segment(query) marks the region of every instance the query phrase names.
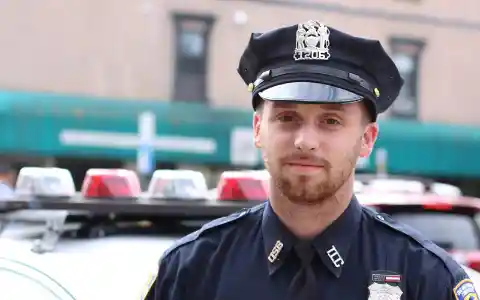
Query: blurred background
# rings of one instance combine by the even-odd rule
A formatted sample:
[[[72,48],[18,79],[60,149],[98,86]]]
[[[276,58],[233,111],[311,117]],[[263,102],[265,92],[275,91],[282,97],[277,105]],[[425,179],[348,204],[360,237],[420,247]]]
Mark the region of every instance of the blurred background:
[[[261,31],[314,19],[350,33],[380,40],[394,59],[406,83],[397,102],[380,120],[380,137],[370,158],[358,162],[357,173],[381,173],[421,177],[458,186],[465,195],[480,196],[480,99],[477,80],[480,63],[475,57],[480,51],[480,2],[476,0],[449,1],[445,0],[259,0],[243,1],[221,0],[41,0],[2,0],[0,7],[0,182],[14,186],[18,170],[24,166],[59,167],[70,170],[78,190],[89,168],[124,168],[136,170],[146,183],[155,169],[186,169],[202,171],[210,188],[215,187],[222,172],[227,170],[263,168],[260,155],[253,145],[251,125],[252,115],[249,93],[236,71],[239,58],[252,32]]]

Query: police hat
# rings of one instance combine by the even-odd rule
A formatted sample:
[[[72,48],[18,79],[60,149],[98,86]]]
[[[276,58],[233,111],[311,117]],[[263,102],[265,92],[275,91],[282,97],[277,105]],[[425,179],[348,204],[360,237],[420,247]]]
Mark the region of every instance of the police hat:
[[[378,114],[386,111],[397,97],[404,82],[396,66],[383,48],[379,41],[352,36],[316,21],[308,22],[291,26],[278,28],[265,33],[253,33],[239,63],[238,72],[252,93],[252,105],[255,110],[262,99],[273,101],[292,101],[308,103],[350,103],[364,100],[374,121]]]

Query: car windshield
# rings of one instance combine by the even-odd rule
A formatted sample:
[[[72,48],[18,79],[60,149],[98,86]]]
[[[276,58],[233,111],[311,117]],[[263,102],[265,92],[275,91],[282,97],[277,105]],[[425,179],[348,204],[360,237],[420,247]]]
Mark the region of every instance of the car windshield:
[[[474,250],[479,248],[478,228],[474,219],[467,215],[435,212],[419,212],[417,213],[404,212],[391,214],[393,218],[416,229],[428,238],[440,246],[448,250],[452,249],[459,250]]]

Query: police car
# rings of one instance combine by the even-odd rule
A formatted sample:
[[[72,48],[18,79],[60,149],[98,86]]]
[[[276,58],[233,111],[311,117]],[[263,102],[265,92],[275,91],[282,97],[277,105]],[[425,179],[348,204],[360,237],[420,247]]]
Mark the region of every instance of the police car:
[[[155,274],[160,256],[178,237],[194,229],[188,225],[188,221],[217,218],[259,203],[244,201],[218,201],[214,202],[182,201],[173,201],[142,196],[135,173],[125,170],[95,169],[88,171],[79,194],[74,190],[70,173],[65,170],[43,168],[39,169],[25,169],[20,172],[17,189],[19,194],[12,200],[0,202],[1,217],[0,252],[0,292],[4,299],[15,300],[33,299],[50,300],[142,299],[142,294],[147,290],[151,277]],[[466,268],[473,280],[480,283],[480,275],[471,269]],[[26,181],[22,180],[22,175],[31,179]]]
[[[139,182],[134,172],[118,169],[92,169],[87,172],[80,193],[75,192],[70,172],[56,168],[23,168],[19,174],[16,199],[0,202],[1,217],[0,248],[0,288],[2,299],[40,299],[44,300],[63,299],[89,300],[102,299],[140,299],[151,276],[155,274],[160,256],[177,238],[195,229],[187,222],[217,218],[237,211],[244,207],[245,203],[181,201],[172,201],[166,198],[149,198],[141,192]]]
[[[419,193],[383,192],[371,191],[356,193],[359,202],[380,212],[387,213],[395,219],[416,229],[429,239],[450,252],[460,263],[480,272],[480,227],[477,221],[480,215],[480,199],[471,197],[443,195],[432,193]]]
[[[355,179],[355,184],[358,188],[355,192],[366,191],[388,192],[405,193],[418,193],[416,194],[430,193],[447,196],[461,196],[462,192],[460,188],[454,185],[435,181],[430,179],[420,177],[392,175],[362,174],[356,174]]]

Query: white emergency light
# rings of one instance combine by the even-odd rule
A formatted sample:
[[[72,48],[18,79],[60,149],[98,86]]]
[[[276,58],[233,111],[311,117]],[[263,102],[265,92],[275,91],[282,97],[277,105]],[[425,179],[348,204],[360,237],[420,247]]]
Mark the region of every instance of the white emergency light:
[[[49,197],[70,197],[74,196],[76,192],[74,182],[71,174],[69,170],[55,167],[23,167],[19,172],[16,184],[15,193],[17,196],[24,197],[34,196]]]
[[[154,172],[150,181],[148,189],[144,196],[147,198],[156,199],[166,199],[170,198],[190,200],[191,199],[204,199],[208,198],[208,189],[205,176],[201,172],[192,170],[172,170],[162,169]]]
[[[447,196],[457,197],[462,196],[463,193],[459,187],[453,185],[442,183],[436,182],[432,184],[430,188],[432,193],[434,193],[438,195]]]

